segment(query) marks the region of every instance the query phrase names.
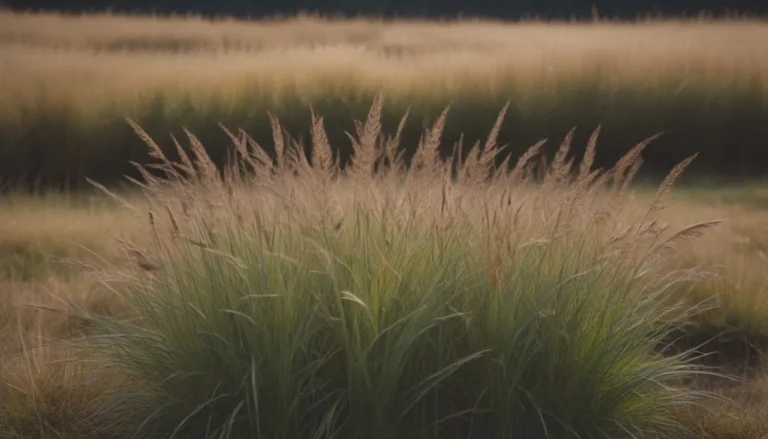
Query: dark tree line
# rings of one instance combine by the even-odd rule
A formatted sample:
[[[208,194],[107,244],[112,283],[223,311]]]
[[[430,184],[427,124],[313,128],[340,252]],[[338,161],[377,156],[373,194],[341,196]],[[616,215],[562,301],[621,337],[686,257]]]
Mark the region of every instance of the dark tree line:
[[[458,16],[491,17],[506,19],[517,19],[531,17],[559,19],[592,17],[595,10],[602,16],[626,19],[653,14],[668,16],[690,16],[705,12],[714,16],[730,15],[734,13],[764,16],[768,15],[768,0],[526,0],[296,0],[0,0],[0,4],[19,10],[55,10],[65,12],[98,11],[108,10],[125,13],[191,13],[213,16],[219,15],[256,18],[278,15],[293,15],[301,11],[344,16],[367,15],[386,17],[454,18]]]

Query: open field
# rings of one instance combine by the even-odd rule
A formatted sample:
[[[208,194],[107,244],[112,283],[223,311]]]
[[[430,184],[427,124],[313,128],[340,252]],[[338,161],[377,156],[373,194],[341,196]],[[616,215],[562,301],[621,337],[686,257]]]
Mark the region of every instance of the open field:
[[[403,148],[412,153],[424,125],[433,123],[447,104],[452,104],[441,150],[446,154],[463,133],[466,150],[490,130],[488,124],[507,100],[512,105],[498,136],[508,152],[517,155],[542,138],[559,138],[576,125],[576,145],[584,145],[590,132],[600,124],[605,145],[596,163],[608,167],[633,145],[647,137],[665,132],[646,153],[644,171],[663,172],[690,154],[702,153],[689,171],[736,178],[760,176],[768,163],[768,101],[765,90],[768,79],[768,28],[763,21],[651,21],[632,25],[607,22],[572,24],[557,23],[429,22],[328,21],[306,18],[259,23],[109,16],[0,15],[0,174],[7,180],[79,181],[86,176],[106,182],[133,171],[126,161],[147,158],[142,143],[132,135],[124,117],[132,118],[154,136],[163,148],[173,151],[170,131],[179,137],[186,126],[206,144],[215,161],[223,163],[229,143],[218,124],[246,130],[260,143],[269,145],[269,110],[298,138],[309,138],[310,105],[324,115],[329,139],[345,160],[352,148],[344,132],[355,130],[350,120],[363,118],[374,95],[382,88],[388,95],[381,122],[391,132],[407,107],[411,111],[403,132]],[[543,152],[550,156],[556,145],[549,143]]]
[[[0,11],[0,177],[10,189],[0,197],[0,417],[0,438],[345,438],[762,439],[768,437],[768,271],[768,187],[763,179],[768,147],[768,25],[759,21],[654,21],[642,23],[550,23],[325,21],[304,18],[258,23],[104,16],[16,15]],[[21,183],[82,183],[85,177],[109,185],[116,193],[93,189],[29,194]],[[129,171],[142,185],[110,186]]]

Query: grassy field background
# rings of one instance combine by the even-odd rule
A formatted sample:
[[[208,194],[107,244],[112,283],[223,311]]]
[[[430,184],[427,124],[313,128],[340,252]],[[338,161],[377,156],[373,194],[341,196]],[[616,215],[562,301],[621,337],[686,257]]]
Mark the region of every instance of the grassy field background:
[[[768,135],[768,27],[761,21],[658,20],[634,23],[516,23],[290,19],[255,23],[101,15],[0,14],[0,177],[10,190],[0,198],[0,338],[0,438],[85,438],[168,437],[178,428],[183,437],[460,437],[611,438],[761,439],[768,436],[768,379],[762,359],[768,345],[768,190],[763,179]],[[159,163],[160,151],[175,162],[174,184],[154,180],[119,192],[128,206],[94,188],[29,195],[16,183],[82,183],[85,177],[107,185],[139,172],[128,161]],[[481,149],[511,154],[510,173],[484,182]],[[406,150],[403,174],[373,166],[378,153],[393,158],[398,147]],[[450,176],[438,165],[449,159],[461,138],[463,155]],[[308,161],[290,161],[294,141],[308,153]],[[242,175],[223,165],[228,154],[231,164],[258,173]],[[195,163],[176,153],[171,132]],[[659,132],[666,133],[640,150],[633,147]],[[694,348],[703,358],[669,355]],[[538,155],[522,154],[546,137]],[[698,152],[683,174],[677,164]]]
[[[143,126],[168,152],[174,149],[169,133],[179,136],[186,126],[202,140],[217,163],[224,163],[230,143],[218,125],[244,129],[262,144],[270,144],[268,111],[279,117],[288,132],[307,143],[311,106],[324,117],[329,139],[345,160],[352,148],[344,132],[354,130],[351,120],[364,118],[374,94],[383,89],[387,95],[381,124],[393,131],[407,109],[411,109],[402,136],[402,147],[412,152],[425,125],[433,123],[446,106],[451,105],[441,149],[448,156],[462,134],[466,152],[489,131],[491,122],[508,100],[512,104],[498,136],[508,146],[506,153],[518,154],[543,138],[562,138],[572,127],[578,127],[575,145],[583,145],[596,126],[602,126],[599,166],[609,166],[638,141],[665,132],[646,152],[644,171],[662,173],[690,154],[701,152],[688,174],[738,178],[762,176],[766,164],[768,60],[763,49],[768,42],[768,32],[762,21],[653,21],[629,24],[606,22],[572,24],[532,22],[511,25],[487,21],[445,22],[386,22],[371,20],[337,21],[306,17],[263,22],[208,21],[192,18],[31,15],[1,13],[0,18],[0,134],[0,174],[8,181],[82,182],[84,177],[113,181],[134,170],[125,162],[146,159],[146,150],[125,122],[127,116]],[[558,145],[550,141],[544,152],[550,155]]]

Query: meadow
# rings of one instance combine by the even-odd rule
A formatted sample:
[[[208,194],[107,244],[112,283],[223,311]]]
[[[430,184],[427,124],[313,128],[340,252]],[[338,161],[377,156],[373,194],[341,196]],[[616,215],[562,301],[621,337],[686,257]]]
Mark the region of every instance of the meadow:
[[[766,26],[760,21],[659,20],[634,23],[525,23],[287,19],[255,23],[178,18],[0,14],[0,176],[8,186],[0,201],[0,386],[0,437],[17,438],[497,438],[654,438],[755,439],[768,437],[768,378],[761,360],[768,345],[768,189],[760,179],[768,124]]]

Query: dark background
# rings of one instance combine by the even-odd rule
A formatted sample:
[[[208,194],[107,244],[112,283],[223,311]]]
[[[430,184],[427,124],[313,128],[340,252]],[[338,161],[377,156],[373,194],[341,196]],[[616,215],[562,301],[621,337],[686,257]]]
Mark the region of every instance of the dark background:
[[[326,15],[372,15],[382,17],[443,17],[448,18],[460,16],[491,17],[506,19],[517,19],[529,17],[560,19],[593,17],[593,4],[601,16],[614,18],[631,19],[646,15],[687,16],[696,15],[703,12],[715,16],[737,14],[768,16],[768,0],[757,1],[739,0],[502,0],[272,0],[41,0],[5,0],[0,3],[7,7],[20,10],[53,10],[65,12],[96,11],[107,11],[137,13],[192,13],[206,15],[222,15],[255,18],[278,15],[293,15],[301,11],[320,13]]]

